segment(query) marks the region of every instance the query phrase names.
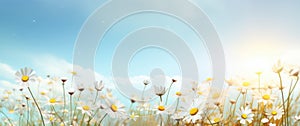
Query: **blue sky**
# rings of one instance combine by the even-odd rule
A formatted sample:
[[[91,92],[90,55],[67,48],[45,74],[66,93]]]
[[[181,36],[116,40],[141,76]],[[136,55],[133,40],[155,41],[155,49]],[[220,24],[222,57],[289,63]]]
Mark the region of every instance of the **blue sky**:
[[[25,1],[19,0],[2,0],[0,3],[0,13],[1,17],[0,24],[0,66],[5,67],[6,70],[0,71],[0,80],[7,80],[13,83],[13,76],[7,76],[7,71],[14,70],[27,66],[34,68],[40,75],[55,74],[60,75],[68,71],[54,73],[72,63],[74,43],[83,24],[88,17],[92,12],[106,1],[102,0],[91,0],[87,1],[77,0],[29,0]],[[300,57],[296,55],[299,51],[299,39],[300,27],[299,2],[295,1],[284,2],[277,0],[267,0],[263,1],[255,0],[242,1],[234,0],[225,1],[209,0],[191,0],[198,6],[209,16],[219,35],[225,51],[228,74],[237,74],[241,68],[251,71],[255,67],[265,67],[271,64],[275,59],[282,58],[293,63],[300,61]],[[96,57],[96,71],[102,75],[106,76],[110,76],[110,61],[113,54],[113,48],[117,45],[119,40],[128,32],[142,26],[161,26],[174,31],[184,39],[190,42],[189,44],[193,49],[198,58],[198,62],[202,80],[210,75],[210,64],[208,60],[208,55],[198,39],[192,34],[188,28],[176,20],[170,17],[150,13],[127,18],[112,28],[103,40],[103,45],[98,49]],[[174,76],[180,74],[177,63],[169,54],[153,49],[149,49],[136,55],[129,66],[131,76],[146,75],[150,72],[153,67],[162,67],[169,76]],[[159,18],[160,20],[153,20],[153,18]],[[166,26],[167,23],[170,27]]]

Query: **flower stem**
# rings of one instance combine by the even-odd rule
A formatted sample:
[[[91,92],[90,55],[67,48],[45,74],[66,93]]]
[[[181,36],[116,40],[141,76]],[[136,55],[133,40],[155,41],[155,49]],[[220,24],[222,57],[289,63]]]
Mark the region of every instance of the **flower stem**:
[[[84,114],[81,120],[80,125],[81,126],[82,126],[83,122],[84,119],[86,114],[84,112]]]
[[[13,126],[13,124],[7,115],[2,111],[0,111],[8,120],[11,126]]]
[[[73,112],[72,107],[72,95],[70,95],[70,122],[72,126],[73,124],[73,120],[72,117],[73,119],[72,114],[72,110]]]
[[[98,91],[96,91],[96,95],[94,100],[94,104],[93,102],[94,106],[96,102],[98,97]]]
[[[167,96],[166,99],[165,105],[167,105],[169,95],[171,87],[172,86],[174,82],[172,82],[169,87],[168,90]]]
[[[284,97],[283,86],[282,82],[282,78],[280,73],[278,73],[278,74],[280,81],[280,88],[282,99],[282,101],[283,105],[282,103],[284,112],[285,114],[286,112],[285,104],[284,100],[285,102]],[[284,115],[283,113],[282,118],[283,119],[285,120],[285,124],[286,124],[286,119],[284,119]],[[282,120],[282,124],[283,126],[283,122]]]
[[[107,112],[101,119],[99,123],[99,126],[100,126],[102,122],[107,115]]]
[[[64,84],[65,86],[64,82],[62,83],[63,89],[63,93],[64,101],[64,105],[63,116],[61,117],[65,118],[64,117],[65,112],[64,112],[66,108],[66,100],[65,93],[65,89]]]
[[[42,122],[43,126],[45,126],[45,124],[43,116],[40,108],[37,102],[36,103],[36,99],[34,97],[32,92],[28,86],[28,89],[34,101],[34,102],[36,105],[38,109]]]

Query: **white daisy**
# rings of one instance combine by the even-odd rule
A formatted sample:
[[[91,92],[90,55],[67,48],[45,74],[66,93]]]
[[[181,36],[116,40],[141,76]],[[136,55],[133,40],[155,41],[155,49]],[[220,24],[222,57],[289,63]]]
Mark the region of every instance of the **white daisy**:
[[[125,109],[125,105],[124,105],[119,101],[118,100],[106,99],[105,102],[106,100],[106,105],[103,107],[105,107],[104,110],[111,118],[115,118],[126,119],[127,117],[127,115]]]
[[[188,110],[185,115],[186,115],[184,119],[182,120],[188,123],[193,122],[191,123],[196,123],[197,121],[202,119],[202,115],[201,117],[202,112],[200,108],[201,107],[196,104],[193,104]]]
[[[266,110],[266,114],[269,119],[270,119],[274,118],[272,119],[277,120],[281,119],[281,118],[284,113],[282,108],[278,107],[272,107],[274,108],[270,108]]]
[[[242,107],[237,113],[238,118],[236,119],[242,124],[246,124],[248,122],[249,124],[253,122],[252,121],[254,116],[254,114],[253,114],[251,109],[249,109],[249,107],[242,108],[244,107]]]
[[[93,112],[93,111],[95,108],[96,107],[89,102],[85,102],[87,103],[80,103],[80,106],[76,108],[82,111],[82,114],[87,114],[88,116],[92,116]]]
[[[104,85],[102,81],[98,81],[94,82],[94,88],[98,91],[102,91],[104,87]]]
[[[27,84],[34,82],[35,82],[36,77],[35,72],[34,70],[33,72],[33,69],[25,67],[25,68],[20,69],[20,70],[15,73],[16,77],[16,79],[17,83],[18,83],[23,86],[28,87],[29,85]]]

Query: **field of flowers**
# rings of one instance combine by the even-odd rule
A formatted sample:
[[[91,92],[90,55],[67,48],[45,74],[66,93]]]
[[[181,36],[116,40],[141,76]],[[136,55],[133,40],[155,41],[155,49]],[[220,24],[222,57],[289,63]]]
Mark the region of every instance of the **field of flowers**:
[[[213,83],[213,78],[207,78],[203,83],[195,82],[191,84],[193,88],[189,90],[194,95],[186,97],[186,92],[170,91],[174,84],[178,83],[176,79],[172,79],[171,83],[167,87],[161,86],[154,87],[154,93],[158,98],[151,102],[139,101],[134,97],[128,99],[128,104],[122,103],[102,81],[96,81],[93,87],[74,86],[73,81],[73,76],[76,76],[76,71],[72,72],[72,78],[58,77],[47,76],[43,78],[36,75],[34,70],[30,68],[23,68],[16,72],[16,82],[21,86],[17,89],[4,89],[1,95],[0,112],[1,116],[0,126],[25,126],[29,125],[48,126],[98,126],[103,125],[107,126],[114,125],[134,125],[138,126],[143,125],[151,126],[158,125],[189,125],[217,126],[220,125],[237,126],[242,125],[265,126],[285,126],[300,125],[299,100],[300,96],[297,83],[299,79],[299,70],[297,66],[292,66],[284,64],[278,61],[271,70],[274,77],[269,80],[264,78],[266,75],[262,72],[253,73],[257,78],[253,80],[239,77],[225,80],[226,84],[222,92],[208,93],[213,89],[209,86]],[[141,82],[145,87],[151,85],[151,81],[145,80]],[[191,105],[183,104],[188,101],[192,101]],[[175,101],[171,105],[170,98]],[[209,98],[211,102],[204,102]]]

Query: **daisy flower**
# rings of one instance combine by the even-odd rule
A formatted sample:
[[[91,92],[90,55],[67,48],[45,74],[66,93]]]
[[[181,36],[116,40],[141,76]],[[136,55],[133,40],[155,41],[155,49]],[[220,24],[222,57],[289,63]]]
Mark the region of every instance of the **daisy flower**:
[[[279,59],[276,64],[274,64],[272,68],[273,72],[278,73],[280,73],[283,69],[283,65],[281,61]]]
[[[92,112],[93,114],[92,110],[93,111],[95,107],[93,105],[89,104],[87,104],[91,102],[87,102],[85,103],[80,103],[82,104],[78,107],[76,108],[82,111],[82,114],[87,114],[88,116],[92,116]]]
[[[104,85],[102,81],[98,81],[94,82],[94,88],[98,91],[102,91],[104,87]]]
[[[238,118],[236,119],[242,124],[246,124],[248,121],[248,123],[252,123],[252,122],[254,115],[255,114],[253,114],[251,109],[249,109],[249,107],[244,108],[242,107],[237,113]]]
[[[265,91],[265,92],[258,93],[254,93],[254,98],[255,96],[258,100],[258,102],[265,104],[263,105],[270,104],[271,104],[275,101],[276,97],[276,96],[270,93]]]
[[[193,122],[191,123],[196,123],[197,121],[202,119],[202,115],[201,117],[202,112],[203,111],[201,111],[199,106],[196,105],[198,104],[193,104],[192,106],[188,108],[188,110],[185,115],[186,115],[184,119],[182,120],[188,123]]]
[[[300,121],[300,115],[298,116],[294,116],[295,121]]]
[[[275,120],[279,120],[282,116],[284,113],[282,108],[278,107],[272,107],[274,108],[270,108],[266,110],[266,114],[269,119],[273,119],[272,118]]]
[[[223,119],[222,118],[222,114],[218,113],[216,113],[212,115],[209,117],[210,120],[206,122],[209,123],[216,124],[221,122]]]
[[[136,120],[139,116],[140,115],[136,115],[133,111],[129,117],[130,120],[136,121]]]
[[[16,79],[17,83],[18,83],[23,86],[28,87],[29,85],[27,84],[34,82],[35,82],[36,76],[34,71],[33,70],[33,69],[25,67],[26,68],[21,69],[15,73],[16,77]]]
[[[156,114],[161,115],[165,114],[169,114],[170,112],[166,106],[165,106],[161,101],[158,105],[154,106],[154,111],[156,111]]]
[[[119,101],[118,100],[106,99],[105,102],[106,100],[106,105],[103,107],[105,107],[104,110],[111,118],[118,118],[123,119],[127,118],[126,112],[125,110],[125,106]]]
[[[156,95],[161,97],[162,96],[166,93],[166,88],[163,86],[154,86],[154,91]]]

